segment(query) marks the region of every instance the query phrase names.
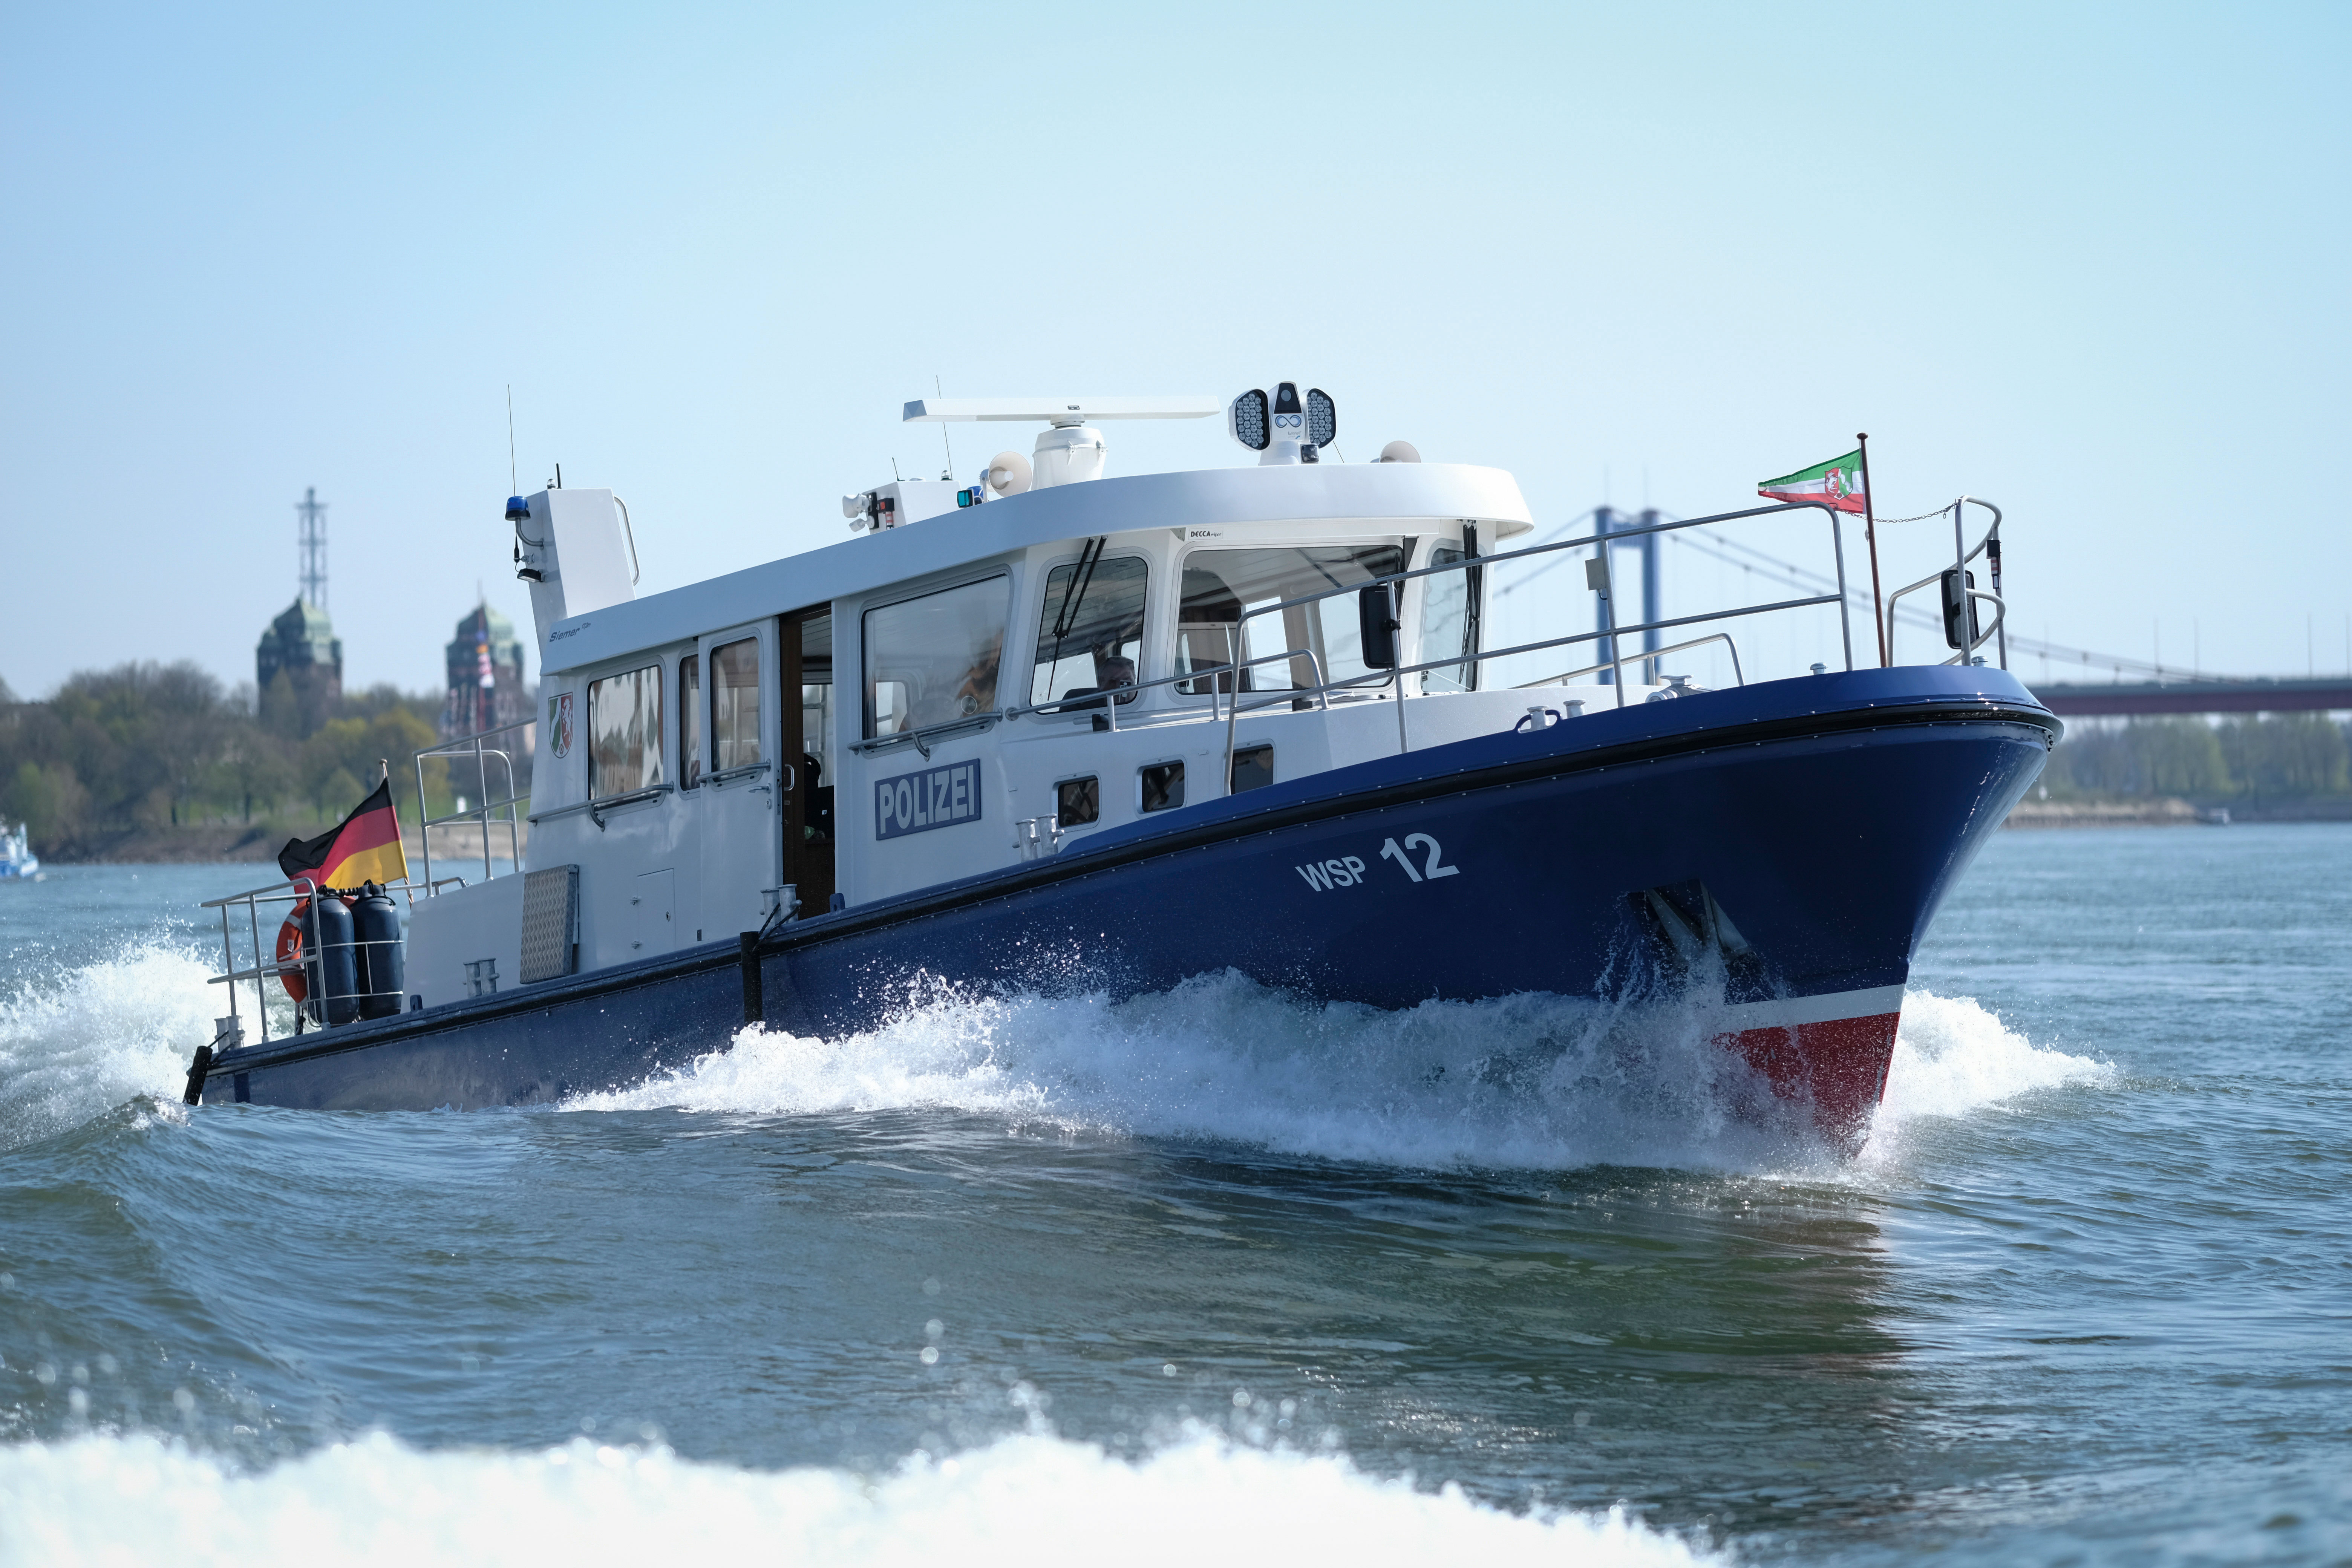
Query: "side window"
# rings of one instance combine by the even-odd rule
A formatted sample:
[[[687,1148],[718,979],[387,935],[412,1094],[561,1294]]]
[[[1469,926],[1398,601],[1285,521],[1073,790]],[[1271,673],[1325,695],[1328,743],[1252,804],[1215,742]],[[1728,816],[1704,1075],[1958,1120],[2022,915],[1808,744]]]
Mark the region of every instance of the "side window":
[[[1179,807],[1184,804],[1185,793],[1184,763],[1180,761],[1146,765],[1139,770],[1141,811],[1150,812]]]
[[[1274,747],[1270,744],[1238,749],[1234,752],[1229,789],[1234,795],[1275,783]]]
[[[683,791],[698,788],[702,772],[699,655],[689,655],[681,658],[678,679],[678,710],[680,716],[679,766]]]
[[[1087,776],[1061,782],[1056,786],[1056,814],[1059,824],[1064,827],[1092,824],[1099,819],[1099,785],[1097,776]]]
[[[714,773],[751,766],[761,762],[759,640],[751,637],[713,648],[711,655],[711,727]]]
[[[589,792],[592,798],[602,798],[656,786],[663,781],[661,746],[662,668],[657,664],[591,681],[588,693]]]
[[[1010,579],[1002,575],[866,611],[863,616],[864,730],[867,739],[902,733],[997,710],[998,685],[1010,606]]]
[[[1048,575],[1038,632],[1030,702],[1042,704],[1134,685],[1142,643],[1148,578],[1147,563],[1138,557],[1097,560],[1082,572],[1077,563],[1055,567]],[[1118,700],[1132,701],[1131,690]]]
[[[1421,626],[1421,655],[1411,662],[1425,662],[1471,653],[1473,626],[1469,616],[1470,572],[1461,570],[1421,579],[1424,592]],[[1424,671],[1423,679],[1423,692],[1458,692],[1472,689],[1475,666],[1467,663]],[[1457,563],[1466,559],[1463,549],[1442,545],[1433,551],[1429,563],[1433,567]]]

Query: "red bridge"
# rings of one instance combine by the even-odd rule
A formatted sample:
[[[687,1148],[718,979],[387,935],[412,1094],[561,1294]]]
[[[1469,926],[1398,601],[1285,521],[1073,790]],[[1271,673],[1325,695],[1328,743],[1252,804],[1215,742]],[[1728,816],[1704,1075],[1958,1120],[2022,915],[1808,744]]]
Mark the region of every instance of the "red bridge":
[[[2051,710],[2063,716],[2099,716],[2231,712],[2269,712],[2352,710],[2352,676],[2305,679],[2195,680],[2122,683],[2029,684],[2035,696]]]

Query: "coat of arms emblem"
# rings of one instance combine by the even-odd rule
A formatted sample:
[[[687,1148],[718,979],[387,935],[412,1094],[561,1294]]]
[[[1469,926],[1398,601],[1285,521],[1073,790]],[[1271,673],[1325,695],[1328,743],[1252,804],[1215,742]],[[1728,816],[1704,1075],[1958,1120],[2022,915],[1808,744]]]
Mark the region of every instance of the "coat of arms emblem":
[[[551,696],[549,703],[548,726],[551,750],[554,757],[561,759],[567,757],[572,744],[574,731],[573,710],[573,694],[569,691]]]

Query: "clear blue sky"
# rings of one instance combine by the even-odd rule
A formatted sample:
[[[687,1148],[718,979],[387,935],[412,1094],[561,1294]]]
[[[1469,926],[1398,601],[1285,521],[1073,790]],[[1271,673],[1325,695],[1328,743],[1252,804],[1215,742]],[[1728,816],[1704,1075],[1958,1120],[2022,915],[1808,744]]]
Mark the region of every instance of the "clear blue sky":
[[[180,656],[248,679],[255,636],[294,593],[294,502],[309,484],[331,503],[332,606],[353,683],[437,687],[441,643],[477,591],[524,621],[499,511],[509,485],[504,388],[513,384],[522,484],[613,485],[631,502],[652,588],[845,538],[840,493],[940,463],[938,431],[897,421],[938,376],[949,395],[1217,393],[1295,376],[1336,393],[1349,457],[1405,436],[1428,456],[1512,468],[1541,517],[1562,520],[1604,499],[1693,513],[1742,504],[1758,478],[1842,452],[1867,427],[1883,510],[1919,511],[1968,489],[2004,503],[2019,628],[2105,649],[2186,660],[2193,619],[2209,668],[2301,674],[2311,621],[2322,670],[2343,668],[2352,574],[2344,488],[2352,316],[2352,8],[2099,6],[556,7],[209,9],[14,5],[1,46],[0,679],[36,697],[77,668]],[[1241,451],[1208,422],[1113,430],[1113,472],[1234,462]],[[958,473],[987,455],[967,426]]]

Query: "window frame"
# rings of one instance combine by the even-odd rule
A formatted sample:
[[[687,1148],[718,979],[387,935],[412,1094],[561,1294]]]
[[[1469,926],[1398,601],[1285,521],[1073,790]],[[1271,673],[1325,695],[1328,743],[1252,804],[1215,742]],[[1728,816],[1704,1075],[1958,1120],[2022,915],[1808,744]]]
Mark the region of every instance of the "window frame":
[[[1175,757],[1143,763],[1136,766],[1138,815],[1181,809],[1188,803],[1187,781],[1188,772],[1184,757]],[[1164,799],[1159,805],[1150,805],[1144,776],[1152,771],[1172,769],[1173,799]]]
[[[1099,825],[1102,819],[1102,793],[1099,773],[1087,773],[1058,779],[1054,783],[1056,824],[1065,829]],[[1094,785],[1094,815],[1083,821],[1076,821],[1063,815],[1064,790],[1085,784]]]
[[[682,793],[699,789],[705,771],[700,722],[701,661],[698,647],[677,656],[675,681],[677,692],[677,752],[678,788]],[[692,676],[693,692],[688,691],[688,676]]]
[[[668,744],[668,724],[664,710],[668,676],[665,659],[656,655],[649,664],[629,666],[590,678],[584,683],[583,718],[585,729],[586,795],[591,802],[655,792],[667,787],[665,754]],[[622,788],[605,789],[600,777],[598,727],[596,721],[599,689],[606,684],[635,677],[640,696],[649,683],[654,697],[650,744],[640,744],[640,757],[650,756],[653,777],[646,779],[641,760],[636,782]]]
[[[1171,569],[1174,598],[1169,650],[1171,677],[1185,650],[1180,645],[1184,627],[1190,624],[1183,617],[1185,575],[1198,557],[1221,553],[1291,552],[1391,550],[1396,552],[1395,573],[1410,570],[1418,547],[1418,536],[1400,530],[1396,534],[1238,542],[1228,539],[1192,542],[1176,555]],[[1344,679],[1357,684],[1327,693],[1332,701],[1370,699],[1391,689],[1397,679],[1392,671],[1366,668],[1354,676],[1341,678],[1331,669],[1325,616],[1344,616],[1343,626],[1351,628],[1356,611],[1344,591],[1316,605],[1299,606],[1297,612],[1313,624],[1303,647],[1313,652],[1324,685],[1334,686]],[[1297,681],[1298,658],[1284,663],[1270,661],[1251,666],[1237,683],[1233,675],[1219,676],[1213,685],[1221,695],[1238,683],[1245,693],[1270,695],[1312,689]],[[1206,678],[1171,682],[1170,691],[1181,700],[1194,700],[1212,696]],[[1283,640],[1288,646],[1287,626],[1292,611],[1278,616],[1259,616],[1254,624],[1284,626]],[[1256,684],[1270,670],[1280,670],[1285,684],[1277,687]],[[1247,618],[1249,601],[1240,600],[1244,618]],[[1374,572],[1368,582],[1391,573]],[[1251,657],[1248,648],[1240,648],[1237,656]]]
[[[1003,710],[1003,696],[1005,687],[1004,649],[1015,646],[1013,634],[1019,623],[1014,617],[1020,600],[1011,566],[1000,563],[992,568],[912,591],[856,603],[855,618],[860,704],[859,741],[856,745],[894,739],[920,728],[936,728],[956,723],[979,722]],[[996,684],[997,704],[992,708],[933,726],[908,727],[885,734],[876,733],[873,674],[874,645],[869,621],[874,614],[928,598],[997,581],[1005,584],[1005,619],[1001,623]],[[836,607],[834,632],[834,665],[837,704],[842,631],[840,610]]]
[[[1152,632],[1161,612],[1152,600],[1157,563],[1149,550],[1125,545],[1118,555],[1110,554],[1107,544],[1103,554],[1097,559],[1096,572],[1115,563],[1135,562],[1143,567],[1142,623],[1137,637],[1135,689],[1151,678],[1148,670],[1153,648]],[[1083,551],[1048,559],[1036,564],[1038,582],[1035,619],[1039,628],[1039,643],[1045,638],[1047,612],[1053,602],[1054,574],[1066,568],[1074,570],[1085,554]],[[1043,700],[1036,696],[1036,679],[1045,668],[1034,643],[1026,645],[1031,657],[1023,685],[1029,694],[1025,706],[1053,708],[1064,700],[1048,693]],[[1121,706],[1137,700],[1141,690],[1130,688],[1115,698]],[[1075,704],[1086,701],[1081,697],[1062,712],[1083,711]]]
[[[704,677],[708,744],[711,764],[708,778],[733,777],[756,772],[773,760],[767,755],[770,748],[766,721],[769,660],[761,629],[756,626],[711,634],[698,647],[707,645]],[[715,679],[719,653],[749,644],[751,647],[754,700],[751,706],[754,731],[752,742],[756,754],[751,761],[719,766],[719,682]]]

